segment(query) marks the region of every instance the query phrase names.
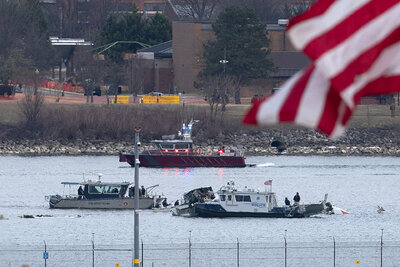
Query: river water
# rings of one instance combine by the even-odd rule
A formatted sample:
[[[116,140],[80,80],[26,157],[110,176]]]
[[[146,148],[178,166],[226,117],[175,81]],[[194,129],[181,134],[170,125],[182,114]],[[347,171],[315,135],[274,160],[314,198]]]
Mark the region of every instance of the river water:
[[[165,195],[170,203],[180,199],[183,193],[197,187],[211,186],[216,190],[227,182],[233,179],[239,188],[247,187],[264,189],[264,181],[272,179],[272,190],[277,193],[278,204],[282,206],[285,195],[291,200],[296,192],[300,193],[302,202],[309,203],[321,201],[327,192],[329,202],[350,212],[348,215],[323,215],[312,218],[293,219],[239,218],[213,219],[176,217],[167,212],[155,212],[148,210],[140,212],[140,240],[146,244],[172,244],[185,243],[190,238],[193,243],[219,244],[236,242],[257,243],[283,242],[285,234],[288,242],[330,242],[334,236],[337,242],[371,241],[379,241],[384,228],[385,239],[400,241],[400,232],[397,225],[400,217],[399,201],[400,197],[398,188],[400,169],[400,160],[394,157],[361,157],[283,156],[248,157],[245,163],[257,165],[253,167],[239,168],[192,168],[182,169],[168,168],[162,169],[140,168],[140,185],[148,186],[159,184],[156,189],[157,193]],[[15,262],[15,250],[21,247],[38,246],[45,240],[48,245],[58,246],[79,244],[90,245],[93,237],[95,244],[110,245],[133,244],[133,211],[99,210],[65,210],[49,209],[45,199],[45,195],[67,193],[60,183],[64,181],[79,182],[83,180],[83,172],[86,179],[97,179],[97,173],[103,173],[102,180],[118,182],[123,180],[134,181],[134,170],[125,163],[120,163],[117,156],[74,156],[30,157],[0,156],[0,212],[7,220],[0,220],[0,249],[10,252],[0,254],[0,267]],[[24,214],[35,215],[50,215],[50,218],[23,219],[19,217]],[[36,261],[41,262],[41,255],[36,259],[25,259],[33,266],[38,266]],[[383,206],[387,212],[381,214],[377,213],[377,205]],[[74,266],[67,264],[54,264],[54,266]]]

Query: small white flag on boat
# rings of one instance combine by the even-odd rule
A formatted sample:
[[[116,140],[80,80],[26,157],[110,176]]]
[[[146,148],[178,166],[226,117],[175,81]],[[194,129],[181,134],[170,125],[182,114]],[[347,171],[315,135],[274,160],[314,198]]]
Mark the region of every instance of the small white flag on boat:
[[[264,182],[264,185],[272,185],[272,180],[268,180]]]

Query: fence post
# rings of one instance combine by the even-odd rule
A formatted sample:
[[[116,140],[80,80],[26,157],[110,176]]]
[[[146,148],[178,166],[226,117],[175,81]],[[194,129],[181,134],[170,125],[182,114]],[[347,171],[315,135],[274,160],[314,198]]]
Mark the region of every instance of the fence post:
[[[192,248],[191,239],[191,231],[189,231],[190,235],[189,240],[189,267],[191,267],[191,246]]]
[[[285,267],[287,267],[287,237],[286,239],[287,235],[287,231],[285,228],[285,235],[284,239],[285,249]]]
[[[94,250],[95,250],[94,243],[94,233],[92,233],[92,267],[96,266],[95,265],[95,261]]]
[[[141,240],[141,251],[142,249],[141,258],[142,258],[141,262],[141,266],[143,267],[144,265],[144,249],[143,240]]]
[[[335,237],[333,237],[333,246],[334,250],[333,257],[333,263],[334,261],[333,266],[335,267],[336,265],[336,246]]]
[[[383,229],[381,229],[381,253],[380,258],[381,262],[380,266],[382,267],[383,265]]]
[[[44,239],[44,253],[47,254],[47,249],[46,243]],[[47,265],[47,257],[46,256],[48,255],[45,256],[44,254],[45,266],[46,267]]]
[[[191,267],[191,249],[192,243],[191,245],[191,241],[189,238],[189,267]]]
[[[240,265],[240,258],[238,257],[240,257],[239,242],[239,241],[237,237],[237,267],[241,266]]]

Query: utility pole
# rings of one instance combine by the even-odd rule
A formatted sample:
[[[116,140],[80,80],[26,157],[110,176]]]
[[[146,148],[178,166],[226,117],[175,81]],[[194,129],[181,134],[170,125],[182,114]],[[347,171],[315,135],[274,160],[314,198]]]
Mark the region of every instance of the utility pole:
[[[138,147],[140,146],[139,135],[140,130],[141,132],[141,127],[136,127],[135,125],[135,177],[134,198],[134,265],[135,267],[139,267],[140,265],[139,254],[139,163],[140,165]]]
[[[227,88],[226,71],[226,64],[230,61],[226,60],[226,46],[224,49],[224,59],[219,61],[223,66],[223,94],[224,94],[222,99],[223,103],[222,107],[222,111],[225,111],[225,105],[228,97],[227,94]]]
[[[59,36],[60,40],[63,36],[63,9],[64,8],[60,7],[60,38]],[[62,67],[63,61],[63,57],[61,54],[61,60],[59,68],[59,82],[62,82]]]

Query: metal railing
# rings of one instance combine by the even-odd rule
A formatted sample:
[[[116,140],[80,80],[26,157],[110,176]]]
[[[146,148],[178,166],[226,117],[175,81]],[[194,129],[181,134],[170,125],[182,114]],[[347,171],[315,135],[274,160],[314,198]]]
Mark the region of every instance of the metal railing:
[[[400,241],[374,241],[338,242],[333,238],[331,242],[288,242],[285,238],[282,242],[258,243],[251,243],[238,241],[230,243],[194,243],[189,239],[186,243],[153,244],[141,242],[140,247],[140,262],[142,267],[151,266],[187,266],[191,267],[206,266],[315,266],[398,266],[398,255],[400,255]],[[3,244],[0,248],[0,266],[122,266],[133,266],[133,244],[127,245],[102,245],[93,243],[84,245],[80,244],[57,245],[44,242],[44,244],[26,245],[13,245],[8,247]]]

